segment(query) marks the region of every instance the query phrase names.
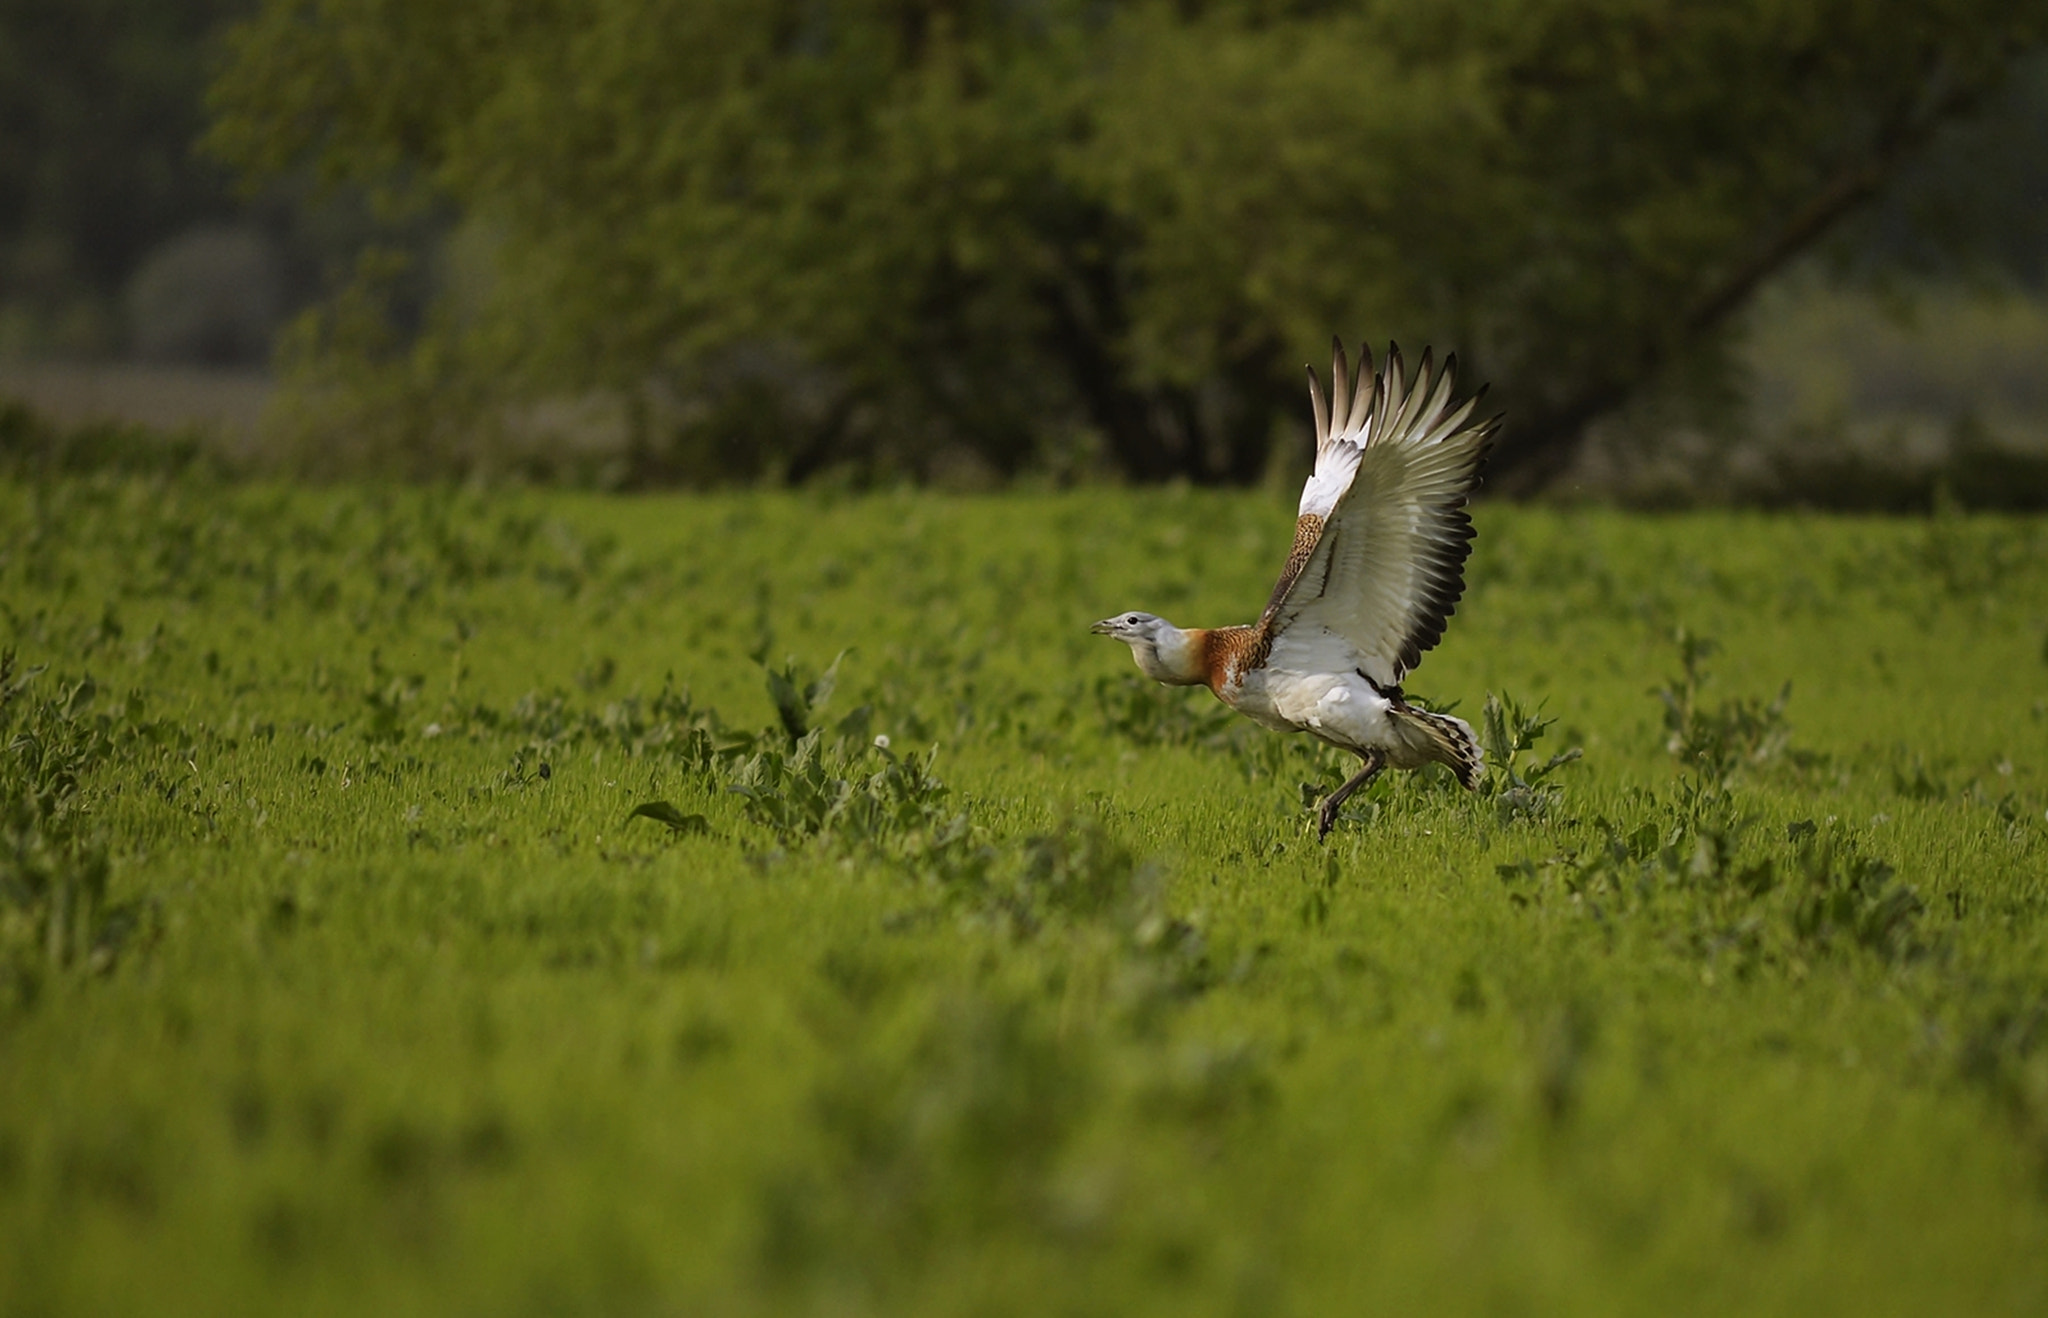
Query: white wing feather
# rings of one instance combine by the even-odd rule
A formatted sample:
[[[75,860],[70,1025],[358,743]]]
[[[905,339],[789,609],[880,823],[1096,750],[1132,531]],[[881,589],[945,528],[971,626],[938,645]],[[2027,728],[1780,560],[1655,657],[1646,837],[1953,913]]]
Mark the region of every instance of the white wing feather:
[[[1272,638],[1307,627],[1342,637],[1362,656],[1361,669],[1378,685],[1394,686],[1439,639],[1462,591],[1462,570],[1473,533],[1464,507],[1500,418],[1471,424],[1477,396],[1453,408],[1455,359],[1433,374],[1427,350],[1412,381],[1405,376],[1398,348],[1391,350],[1383,373],[1373,374],[1368,356],[1361,376],[1352,380],[1340,346],[1335,357],[1329,412],[1312,380],[1319,430],[1316,468],[1304,488],[1299,511],[1325,519],[1317,543],[1285,596],[1269,609]]]

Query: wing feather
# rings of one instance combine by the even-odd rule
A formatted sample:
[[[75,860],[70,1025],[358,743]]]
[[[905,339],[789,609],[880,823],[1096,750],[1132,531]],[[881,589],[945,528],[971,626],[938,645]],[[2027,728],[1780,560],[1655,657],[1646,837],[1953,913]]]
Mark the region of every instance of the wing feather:
[[[1357,379],[1354,383],[1353,400],[1350,415],[1362,424],[1372,416],[1377,400],[1379,381],[1375,368],[1370,345],[1361,343],[1360,351],[1361,357]]]
[[[1414,442],[1419,445],[1432,445],[1440,442],[1463,425],[1477,407],[1479,396],[1475,395],[1457,407],[1444,412],[1435,419],[1428,429],[1418,435]]]
[[[1463,590],[1463,568],[1474,532],[1465,507],[1501,418],[1472,423],[1478,396],[1454,406],[1456,361],[1451,355],[1438,370],[1426,348],[1411,379],[1396,346],[1391,346],[1383,370],[1353,383],[1339,347],[1331,384],[1332,400],[1350,394],[1341,425],[1315,389],[1320,436],[1316,469],[1304,490],[1295,546],[1261,621],[1270,642],[1293,628],[1309,627],[1343,637],[1360,653],[1367,676],[1384,685],[1397,684],[1439,640]]]
[[[1432,361],[1432,350],[1426,345],[1416,375],[1405,395],[1399,413],[1389,423],[1387,433],[1405,433],[1411,430],[1415,421],[1421,413],[1431,385]]]
[[[1384,386],[1380,395],[1380,406],[1375,415],[1375,431],[1383,434],[1404,405],[1407,379],[1402,357],[1397,343],[1391,343],[1383,376]]]
[[[1435,419],[1444,415],[1455,381],[1455,355],[1450,355],[1445,361],[1427,401],[1418,410],[1418,419],[1425,417]],[[1426,426],[1418,429],[1414,443],[1424,445],[1436,442],[1432,434],[1435,426]]]
[[[1330,435],[1341,435],[1347,431],[1351,412],[1351,402],[1355,392],[1355,383],[1341,339],[1333,336],[1333,354],[1330,393]]]

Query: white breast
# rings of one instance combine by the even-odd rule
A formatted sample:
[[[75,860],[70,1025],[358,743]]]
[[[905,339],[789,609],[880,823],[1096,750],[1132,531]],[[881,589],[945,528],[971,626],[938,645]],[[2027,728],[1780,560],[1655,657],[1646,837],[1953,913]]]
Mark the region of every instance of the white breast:
[[[1266,668],[1238,675],[1217,694],[1234,709],[1270,729],[1284,733],[1301,729],[1281,713],[1275,701],[1275,694],[1271,681],[1273,670]]]

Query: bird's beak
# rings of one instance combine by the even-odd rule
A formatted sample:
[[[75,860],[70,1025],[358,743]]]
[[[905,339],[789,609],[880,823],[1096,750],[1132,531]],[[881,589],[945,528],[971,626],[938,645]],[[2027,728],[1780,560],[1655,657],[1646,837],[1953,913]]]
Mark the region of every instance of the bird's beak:
[[[1094,634],[1114,634],[1114,619],[1106,619],[1093,623],[1089,631]]]

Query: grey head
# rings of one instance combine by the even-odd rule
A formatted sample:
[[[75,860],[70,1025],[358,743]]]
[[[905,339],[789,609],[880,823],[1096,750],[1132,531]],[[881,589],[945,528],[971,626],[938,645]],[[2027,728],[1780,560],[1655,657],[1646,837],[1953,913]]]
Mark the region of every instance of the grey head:
[[[1129,645],[1139,668],[1155,680],[1178,685],[1199,683],[1206,678],[1195,636],[1183,631],[1164,619],[1146,612],[1129,612],[1098,621],[1091,626],[1092,633],[1110,636]]]
[[[1092,625],[1091,630],[1094,634],[1107,635],[1135,646],[1141,643],[1156,645],[1163,631],[1173,631],[1172,625],[1156,615],[1143,612],[1130,612],[1101,620]]]

